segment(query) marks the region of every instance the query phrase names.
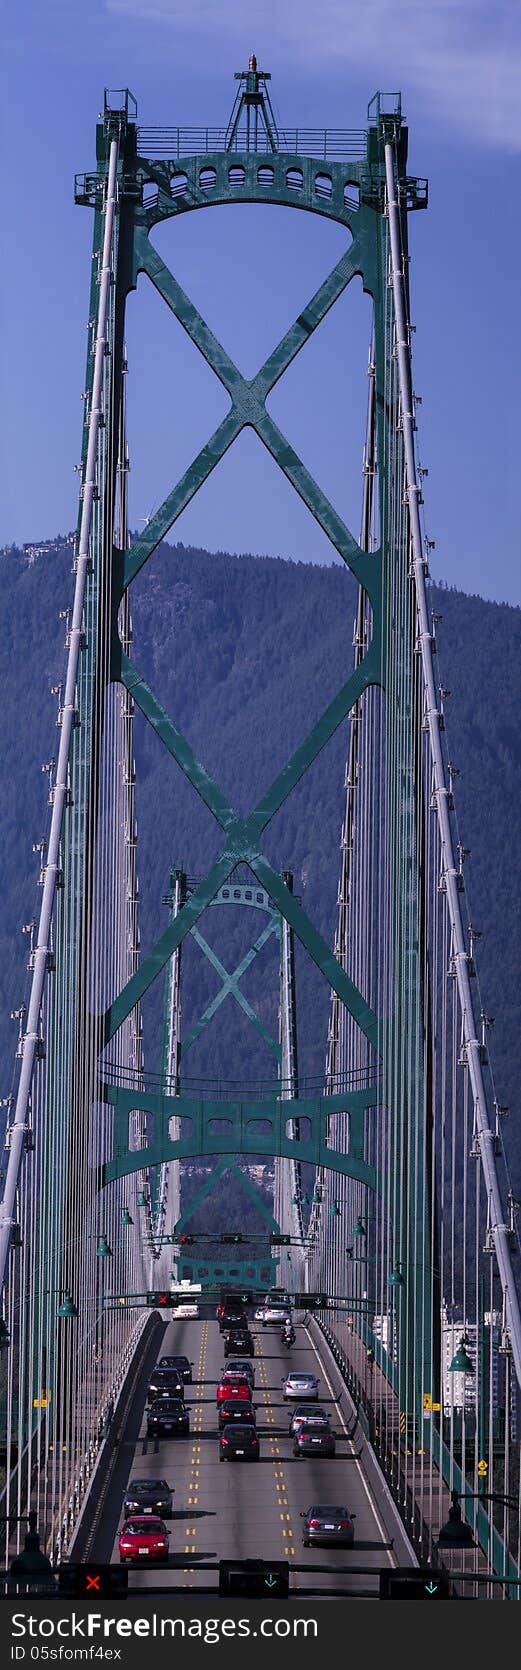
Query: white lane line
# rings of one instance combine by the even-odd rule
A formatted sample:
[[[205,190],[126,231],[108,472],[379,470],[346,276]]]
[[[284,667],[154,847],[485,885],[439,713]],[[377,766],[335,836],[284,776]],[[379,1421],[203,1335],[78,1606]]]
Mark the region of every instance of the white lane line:
[[[375,1502],[371,1495],[360,1461],[354,1456],[356,1466],[367,1497],[368,1502],[375,1519],[383,1542],[387,1542],[388,1536],[379,1516]],[[305,1330],[312,1350],[334,1400],[336,1396],[333,1386],[313,1340],[306,1325]],[[342,1423],[346,1437],[354,1454],[354,1443],[349,1439],[347,1427],[342,1409],[338,1405],[338,1414]],[[390,1565],[394,1566],[395,1562],[389,1549],[384,1549]]]

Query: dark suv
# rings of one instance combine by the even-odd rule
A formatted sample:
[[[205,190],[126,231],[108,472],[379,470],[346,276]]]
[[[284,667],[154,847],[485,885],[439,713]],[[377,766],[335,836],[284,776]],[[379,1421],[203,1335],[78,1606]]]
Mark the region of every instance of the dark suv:
[[[193,1363],[188,1359],[186,1355],[165,1355],[160,1358],[156,1368],[161,1370],[165,1369],[176,1370],[185,1384],[191,1384]]]
[[[241,1354],[248,1356],[255,1356],[255,1347],[253,1337],[247,1328],[243,1326],[239,1327],[232,1326],[225,1332],[224,1353],[225,1357]]]
[[[247,1315],[243,1307],[238,1305],[234,1305],[225,1307],[218,1320],[219,1324],[219,1331],[222,1333],[234,1328],[235,1329],[247,1328]]]
[[[184,1382],[178,1370],[158,1368],[151,1373],[147,1391],[147,1404],[151,1403],[159,1398],[169,1397],[184,1398]]]
[[[175,1436],[187,1436],[190,1430],[189,1413],[181,1398],[166,1398],[153,1402],[147,1410],[147,1435],[153,1437],[168,1434]]]

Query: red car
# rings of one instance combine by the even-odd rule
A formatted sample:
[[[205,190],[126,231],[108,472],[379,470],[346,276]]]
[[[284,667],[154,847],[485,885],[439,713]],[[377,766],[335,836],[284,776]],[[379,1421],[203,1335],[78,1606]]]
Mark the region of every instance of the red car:
[[[241,1399],[251,1402],[251,1384],[245,1379],[238,1379],[228,1380],[223,1378],[217,1386],[216,1397],[218,1404],[227,1399]]]
[[[124,1564],[134,1562],[142,1563],[159,1562],[168,1562],[169,1548],[169,1533],[164,1523],[159,1517],[148,1515],[146,1519],[134,1514],[127,1519],[122,1528],[119,1539],[119,1548],[120,1562]]]

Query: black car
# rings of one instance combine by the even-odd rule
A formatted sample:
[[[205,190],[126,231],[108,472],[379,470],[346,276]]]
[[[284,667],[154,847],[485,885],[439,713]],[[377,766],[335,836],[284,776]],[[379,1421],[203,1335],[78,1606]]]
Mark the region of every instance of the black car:
[[[351,1514],[345,1505],[337,1505],[320,1504],[312,1506],[300,1515],[304,1521],[302,1533],[304,1547],[316,1544],[353,1547],[354,1542],[354,1526],[353,1522],[355,1515]]]
[[[218,1423],[220,1432],[228,1422],[256,1426],[256,1417],[251,1403],[227,1399],[218,1405]]]
[[[148,1384],[147,1393],[147,1404],[151,1403],[159,1398],[168,1397],[184,1398],[184,1383],[178,1370],[174,1369],[162,1369],[158,1368],[153,1371]]]
[[[259,1460],[259,1441],[255,1426],[228,1423],[221,1433],[219,1444],[219,1461],[244,1460]]]
[[[329,1428],[318,1429],[303,1425],[294,1436],[293,1453],[295,1457],[316,1455],[330,1457],[334,1457],[336,1446],[334,1433]]]
[[[189,1434],[190,1427],[189,1420],[189,1413],[181,1398],[166,1398],[154,1401],[147,1410],[147,1435],[152,1437],[167,1434],[174,1436],[185,1436]]]
[[[191,1384],[193,1363],[188,1359],[186,1355],[165,1355],[160,1358],[157,1365],[157,1369],[169,1369],[176,1370],[180,1376],[184,1384]]]
[[[173,1488],[169,1486],[165,1480],[152,1478],[139,1479],[133,1478],[129,1483],[125,1492],[123,1504],[123,1513],[125,1517],[136,1514],[160,1516],[160,1518],[171,1517],[173,1510]]]
[[[253,1338],[248,1329],[231,1329],[225,1333],[224,1352],[225,1357],[231,1355],[244,1354],[247,1356],[255,1356],[255,1347]]]
[[[219,1330],[222,1334],[232,1328],[240,1329],[247,1327],[247,1315],[243,1307],[234,1307],[225,1307],[218,1320],[219,1324]]]

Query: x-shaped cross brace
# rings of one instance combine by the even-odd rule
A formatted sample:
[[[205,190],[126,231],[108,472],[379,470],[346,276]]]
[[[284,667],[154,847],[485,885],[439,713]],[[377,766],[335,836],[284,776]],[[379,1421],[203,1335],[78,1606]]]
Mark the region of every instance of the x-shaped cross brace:
[[[367,236],[362,225],[351,245],[252,380],[245,379],[142,230],[136,233],[136,273],[144,271],[228,392],[232,403],[228,414],[147,525],[146,529],[125,555],[123,570],[123,590],[129,585],[244,427],[253,428],[370,598],[375,609],[380,595],[380,567],[374,556],[365,553],[266,410],[266,398],[355,275],[363,275],[369,257]]]
[[[278,921],[272,918],[254,943],[231,974],[227,971],[215,952],[197,928],[192,928],[192,936],[221,979],[222,983],[221,988],[181,1045],[181,1057],[190,1048],[216,1013],[227,996],[231,995],[258,1031],[263,1040],[280,1061],[280,1047],[265,1027],[239,987],[240,980],[258,953],[278,929]]]
[[[121,590],[114,598],[115,620],[120,597],[244,426],[253,427],[370,597],[373,608],[373,637],[367,654],[246,820],[237,816],[221,790],[201,764],[118,642],[113,651],[112,677],[118,677],[226,834],[225,850],[104,1015],[104,1044],[110,1041],[238,864],[246,862],[372,1045],[378,1047],[378,1019],[285,884],[257,847],[263,830],[369,684],[380,682],[380,614],[381,565],[375,552],[369,556],[360,547],[266,411],[265,402],[269,392],[355,274],[364,274],[365,238],[362,229],[303,312],[252,380],[245,380],[142,231],[136,234],[136,272],[144,270],[230,394],[233,407],[223,422],[123,559]]]

